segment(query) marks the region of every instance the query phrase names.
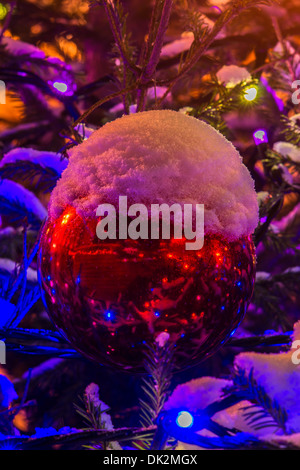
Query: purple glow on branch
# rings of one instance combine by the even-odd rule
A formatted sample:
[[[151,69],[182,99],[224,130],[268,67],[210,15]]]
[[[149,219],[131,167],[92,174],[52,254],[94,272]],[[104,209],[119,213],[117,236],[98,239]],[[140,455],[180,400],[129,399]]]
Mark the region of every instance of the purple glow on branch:
[[[218,13],[222,13],[222,9],[218,6],[216,5],[212,5],[212,7],[211,8],[215,10],[217,10]]]
[[[284,109],[284,105],[283,101],[279,98],[276,92],[269,84],[266,78],[265,77],[261,77],[260,80],[264,87],[266,88],[267,92],[271,94],[274,100],[277,105],[278,109],[282,112]]]
[[[258,129],[253,133],[253,137],[256,145],[259,145],[263,143],[268,143],[268,139],[267,132],[263,129]]]
[[[267,216],[264,216],[266,217],[262,217],[260,220],[260,223],[263,224],[267,221]]]

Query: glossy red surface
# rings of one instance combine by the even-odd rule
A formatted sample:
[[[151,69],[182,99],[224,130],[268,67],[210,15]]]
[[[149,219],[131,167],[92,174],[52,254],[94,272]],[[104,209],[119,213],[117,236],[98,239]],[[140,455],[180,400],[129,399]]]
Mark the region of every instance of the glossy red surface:
[[[175,348],[176,367],[180,369],[194,365],[214,352],[236,329],[244,314],[252,294],[255,275],[255,252],[251,236],[230,244],[217,236],[206,236],[203,249],[196,251],[185,251],[185,240],[99,240],[96,235],[96,220],[83,221],[72,208],[68,208],[57,220],[47,222],[43,230],[39,255],[39,271],[44,300],[49,315],[61,333],[81,353],[96,362],[131,371],[143,371],[145,343],[152,343],[161,332],[167,332]]]

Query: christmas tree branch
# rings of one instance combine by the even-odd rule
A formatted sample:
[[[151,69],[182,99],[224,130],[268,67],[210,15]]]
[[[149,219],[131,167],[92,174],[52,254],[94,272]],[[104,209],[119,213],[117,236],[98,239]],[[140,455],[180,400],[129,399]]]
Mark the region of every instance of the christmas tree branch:
[[[145,353],[145,368],[149,375],[143,381],[142,389],[144,393],[145,399],[140,399],[140,421],[142,426],[150,426],[155,424],[161,412],[168,397],[172,375],[173,367],[173,347],[168,341],[168,334],[165,334],[166,342],[163,339],[162,343],[155,341],[153,345],[147,345],[147,349]],[[159,449],[164,447],[167,437],[164,432],[161,435],[161,428],[158,424],[158,428],[153,441],[151,445],[151,449]],[[145,441],[145,446],[149,447],[150,443]]]
[[[290,345],[292,341],[292,333],[286,333],[284,334],[280,334],[262,335],[252,336],[248,337],[232,338],[227,342],[225,346],[232,347],[236,347],[250,350],[255,347],[274,347],[279,346]]]
[[[173,4],[173,0],[165,0],[163,3],[161,0],[157,0],[154,7],[152,18],[156,17],[156,13],[160,5],[162,5],[160,20],[156,19],[156,22],[152,21],[150,23],[150,29],[146,46],[148,53],[147,61],[143,65],[143,70],[139,80],[139,84],[142,85],[152,80],[155,74],[156,68],[160,59],[161,50],[163,45],[165,35],[168,25]],[[141,111],[145,109],[146,88],[140,87],[138,90],[137,111]],[[159,27],[155,27],[157,23]]]
[[[160,85],[168,87],[164,94],[156,104],[156,108],[159,108],[161,104],[174,86],[175,84],[195,66],[203,55],[211,45],[218,35],[223,29],[225,27],[232,22],[232,20],[242,13],[243,11],[261,4],[269,4],[274,2],[266,0],[237,0],[230,3],[228,8],[219,16],[212,29],[198,44],[195,44],[196,40],[192,43],[191,48],[195,48],[192,54],[188,55],[188,58],[181,68],[176,76],[161,82]]]
[[[26,275],[26,270],[22,270],[21,269],[12,287],[7,296],[8,300],[11,300],[13,296],[16,292],[20,286],[23,281],[24,283],[24,279]],[[30,266],[33,261],[33,260],[37,253],[39,246],[39,239],[37,239],[26,262],[26,266]]]
[[[152,436],[156,428],[155,426],[149,428],[121,428],[114,430],[87,430],[74,432],[66,434],[55,435],[37,438],[10,438],[15,446],[24,450],[43,450],[57,448],[57,446],[65,448],[74,446],[78,447],[92,443],[99,443],[116,441],[120,442],[125,441],[139,440],[144,438],[148,438]]]
[[[103,6],[107,16],[108,20],[115,42],[120,54],[122,60],[126,69],[127,66],[133,73],[135,76],[139,72],[139,68],[134,64],[128,56],[125,46],[126,43],[123,36],[122,31],[122,27],[120,19],[118,12],[117,7],[114,2],[107,0],[103,0],[99,2]]]
[[[14,328],[0,328],[0,338],[6,341],[7,351],[14,351],[22,354],[41,355],[46,355],[52,357],[71,357],[85,359],[78,353],[73,349],[67,347],[68,343],[59,333],[47,330],[43,330]],[[277,347],[288,345],[292,342],[292,333],[285,333],[283,334],[261,335],[237,338],[231,338],[223,347],[251,348],[258,347]]]
[[[263,387],[257,383],[253,375],[253,369],[251,369],[249,373],[242,369],[237,367],[234,372],[233,385],[226,390],[227,394],[240,395],[241,399],[247,400],[253,403],[250,407],[246,407],[244,416],[248,422],[252,425],[254,429],[261,429],[265,427],[277,427],[281,429],[285,435],[287,432],[286,424],[288,417],[286,410],[283,409],[275,399],[270,398]],[[260,407],[258,410],[256,406]]]
[[[113,99],[121,96],[134,91],[136,90],[136,84],[135,84],[128,87],[113,93],[99,100],[95,103],[85,112],[74,122],[72,127],[74,128],[83,121],[94,111],[105,103]]]
[[[148,43],[148,49],[151,53],[140,79],[142,83],[146,82],[152,78],[154,74],[159,61],[162,47],[163,46],[164,38],[169,22],[170,17],[173,4],[173,0],[164,0],[163,6],[159,23],[156,35],[155,40],[152,45]],[[151,36],[149,33],[149,39]],[[158,2],[161,3],[161,1]]]

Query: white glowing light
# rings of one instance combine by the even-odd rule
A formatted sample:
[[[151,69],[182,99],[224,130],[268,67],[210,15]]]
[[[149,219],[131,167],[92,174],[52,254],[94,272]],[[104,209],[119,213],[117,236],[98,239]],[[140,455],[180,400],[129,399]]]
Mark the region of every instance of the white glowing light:
[[[178,415],[176,420],[176,424],[180,427],[183,428],[188,428],[192,426],[194,421],[193,417],[189,412],[185,411],[181,411]]]
[[[65,93],[66,92],[68,88],[67,84],[62,82],[57,82],[57,81],[53,83],[53,87],[62,93]]]
[[[268,138],[267,133],[266,131],[262,129],[257,129],[253,134],[254,140],[256,145],[258,145],[264,143],[268,143]]]
[[[258,90],[257,92],[257,88],[253,87],[250,87],[246,89],[244,95],[244,99],[250,102],[254,100],[257,96]]]

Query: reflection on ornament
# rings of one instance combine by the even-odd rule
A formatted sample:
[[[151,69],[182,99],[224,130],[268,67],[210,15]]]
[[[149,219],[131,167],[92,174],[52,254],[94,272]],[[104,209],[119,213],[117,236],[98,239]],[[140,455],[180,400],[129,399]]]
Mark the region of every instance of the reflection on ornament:
[[[228,242],[216,235],[207,235],[202,249],[198,251],[185,251],[185,240],[99,240],[96,235],[97,219],[82,219],[73,208],[67,208],[57,220],[49,219],[43,230],[39,255],[39,274],[45,303],[50,316],[59,330],[79,352],[98,363],[111,365],[124,370],[143,371],[144,353],[145,344],[160,340],[162,333],[167,333],[174,348],[176,368],[184,368],[194,365],[215,351],[234,331],[243,317],[252,293],[255,274],[255,258],[252,237],[245,237],[233,242]]]

